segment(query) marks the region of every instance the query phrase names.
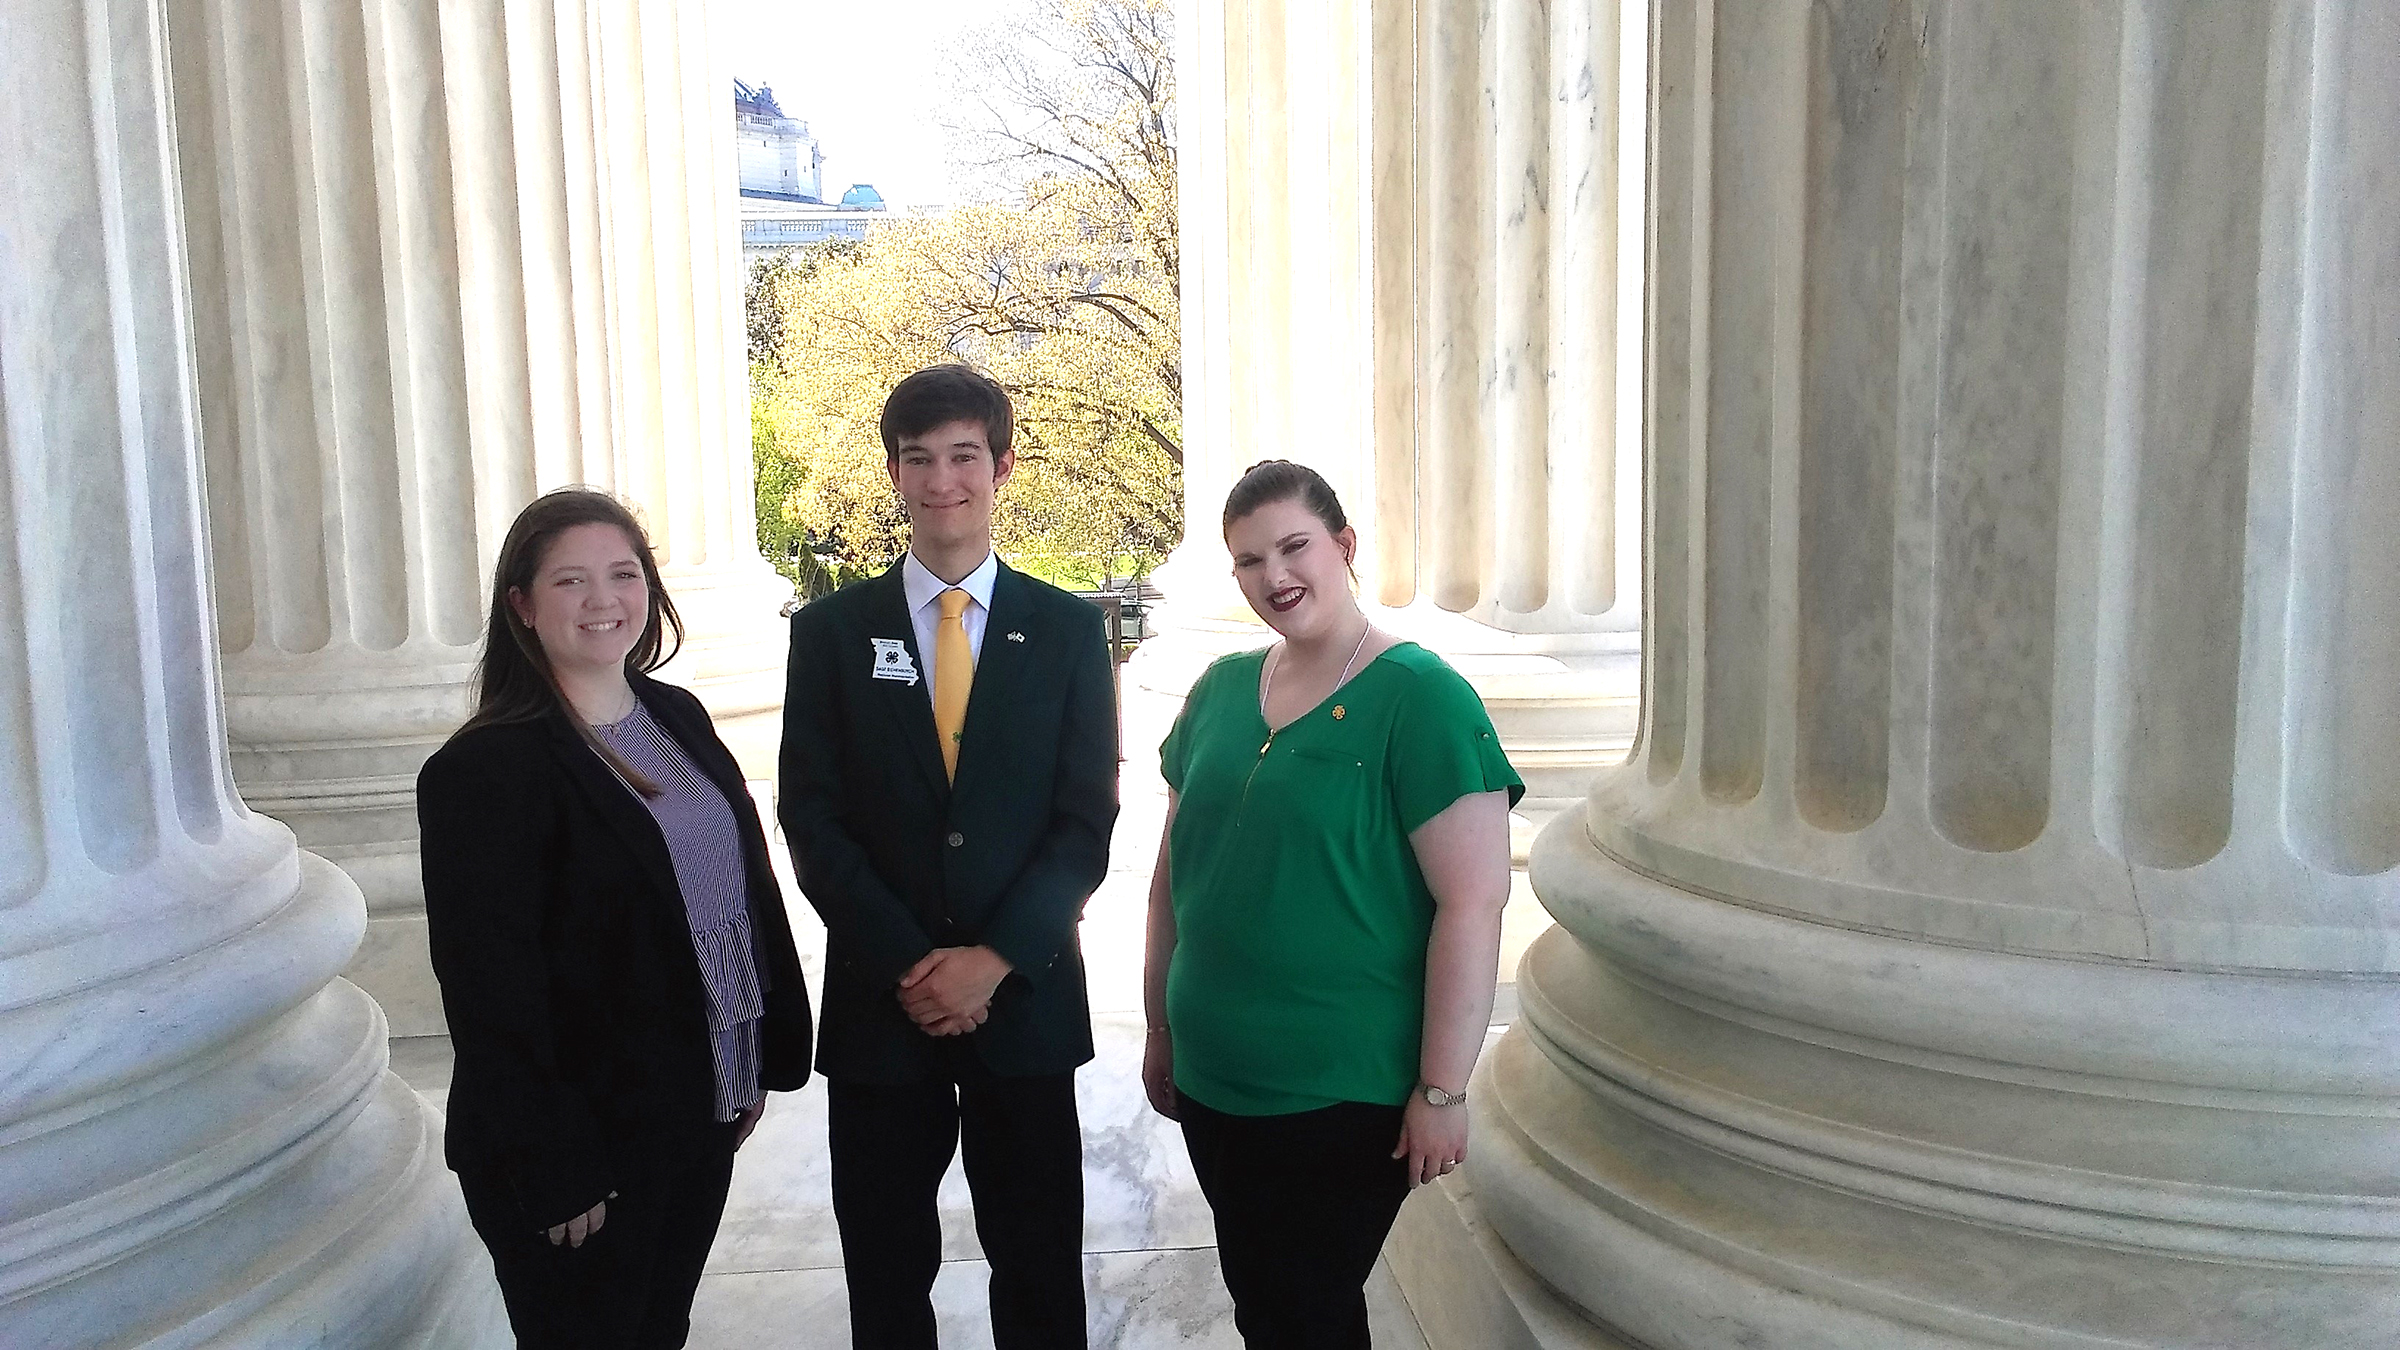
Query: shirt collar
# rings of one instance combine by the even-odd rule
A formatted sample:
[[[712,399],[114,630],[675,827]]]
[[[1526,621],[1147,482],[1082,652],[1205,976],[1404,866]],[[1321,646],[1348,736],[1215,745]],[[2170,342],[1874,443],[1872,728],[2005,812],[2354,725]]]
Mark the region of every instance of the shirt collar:
[[[912,613],[922,609],[950,585],[931,572],[911,551],[903,561],[903,578],[908,607]],[[957,585],[988,614],[998,566],[996,551],[989,551],[981,564]]]

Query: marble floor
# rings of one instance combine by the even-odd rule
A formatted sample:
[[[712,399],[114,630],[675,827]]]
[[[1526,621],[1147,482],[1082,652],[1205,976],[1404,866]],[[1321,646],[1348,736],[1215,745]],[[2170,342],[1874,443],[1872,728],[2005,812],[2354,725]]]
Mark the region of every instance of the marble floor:
[[[1096,1015],[1097,1059],[1078,1075],[1078,1095],[1085,1128],[1085,1255],[1091,1345],[1097,1350],[1150,1350],[1154,1347],[1239,1347],[1227,1298],[1217,1274],[1210,1220],[1173,1125],[1149,1111],[1137,1081],[1143,1022],[1138,1011]],[[846,1347],[847,1321],[838,1239],[832,1224],[824,1148],[824,1094],[820,1084],[779,1099],[739,1159],[731,1200],[694,1310],[694,1347],[757,1345]],[[934,1290],[944,1347],[990,1347],[983,1292],[988,1270],[975,1234],[964,1176],[955,1163],[940,1192],[946,1262]],[[1378,1348],[1425,1345],[1390,1273],[1379,1269],[1371,1302]]]
[[[1143,1020],[1137,1011],[1095,1014],[1096,1060],[1078,1075],[1078,1097],[1085,1130],[1086,1190],[1085,1261],[1090,1343],[1094,1350],[1164,1350],[1168,1347],[1240,1348],[1227,1296],[1217,1274],[1210,1220],[1174,1126],[1148,1110],[1137,1079]],[[850,1344],[839,1244],[831,1213],[825,1151],[825,1095],[821,1080],[797,1094],[780,1094],[739,1158],[726,1212],[694,1308],[693,1350],[774,1345],[803,1350],[840,1350]],[[993,1341],[984,1315],[987,1268],[974,1229],[965,1178],[955,1162],[940,1191],[946,1258],[933,1295],[945,1350],[988,1350]],[[1379,1264],[1367,1292],[1377,1350],[1423,1350],[1425,1342],[1392,1274]],[[439,1105],[447,1087],[448,1057],[444,1038],[414,1038],[394,1043],[394,1068]]]
[[[1144,906],[1166,803],[1154,756],[1177,704],[1126,681],[1123,800],[1108,879],[1088,905],[1082,931],[1094,1017],[1096,1059],[1077,1075],[1086,1164],[1085,1260],[1091,1346],[1098,1350],[1241,1346],[1216,1266],[1210,1219],[1174,1125],[1149,1110],[1138,1081],[1143,1031],[1140,990]],[[731,1196],[695,1305],[691,1345],[697,1350],[770,1344],[804,1350],[838,1350],[848,1343],[847,1309],[825,1157],[825,1095],[821,1080],[796,1094],[780,1094],[738,1160]],[[940,1191],[946,1259],[933,1294],[945,1350],[981,1350],[992,1345],[983,1296],[988,1270],[976,1237],[964,1174],[955,1162]],[[1377,1350],[1424,1350],[1424,1339],[1390,1271],[1379,1264],[1367,1291]],[[439,1106],[447,1090],[448,1052],[445,1038],[394,1041],[394,1067]],[[777,856],[808,976],[820,988],[824,931],[793,885],[780,847]],[[1511,900],[1503,971],[1513,973],[1515,957],[1547,920],[1527,893]],[[1505,1023],[1514,1011],[1513,987],[1503,985],[1495,1022]]]

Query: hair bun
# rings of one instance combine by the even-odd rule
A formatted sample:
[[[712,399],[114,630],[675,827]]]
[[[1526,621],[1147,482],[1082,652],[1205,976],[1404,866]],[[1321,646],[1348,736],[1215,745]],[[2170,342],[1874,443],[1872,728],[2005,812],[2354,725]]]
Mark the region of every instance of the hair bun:
[[[1234,522],[1271,503],[1290,500],[1299,502],[1321,521],[1329,534],[1338,534],[1349,525],[1335,492],[1322,475],[1311,467],[1279,458],[1260,461],[1244,471],[1228,493],[1222,518],[1223,527],[1229,531]]]

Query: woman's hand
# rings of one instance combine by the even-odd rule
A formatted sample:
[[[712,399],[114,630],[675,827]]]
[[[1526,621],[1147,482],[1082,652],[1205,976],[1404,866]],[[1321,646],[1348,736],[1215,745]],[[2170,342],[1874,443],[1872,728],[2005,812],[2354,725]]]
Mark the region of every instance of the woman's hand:
[[[1467,1149],[1469,1120],[1465,1104],[1434,1108],[1420,1093],[1413,1093],[1404,1110],[1401,1133],[1392,1157],[1406,1159],[1411,1188],[1427,1184],[1463,1163]]]
[[[1153,1109],[1169,1120],[1179,1120],[1179,1110],[1173,1074],[1173,1053],[1171,1032],[1165,1027],[1154,1027],[1148,1032],[1143,1053],[1142,1082],[1149,1102]]]
[[[1143,983],[1143,1003],[1148,1028],[1143,1055],[1142,1079],[1147,1099],[1154,1110],[1169,1120],[1180,1120],[1178,1095],[1174,1084],[1172,1035],[1167,1020],[1166,981],[1176,940],[1171,894],[1170,840],[1180,797],[1170,790],[1147,902]]]
[[[767,1103],[763,1096],[756,1104],[745,1108],[737,1115],[734,1147],[737,1152],[751,1135],[763,1117]]]
[[[563,1243],[578,1249],[588,1237],[596,1235],[604,1225],[606,1217],[606,1202],[604,1199],[582,1215],[547,1230],[548,1239],[554,1247]]]

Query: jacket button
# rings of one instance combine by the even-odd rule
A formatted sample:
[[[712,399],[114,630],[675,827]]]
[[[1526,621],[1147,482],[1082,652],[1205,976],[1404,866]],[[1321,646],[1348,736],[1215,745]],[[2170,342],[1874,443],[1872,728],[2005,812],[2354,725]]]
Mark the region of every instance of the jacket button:
[[[962,846],[965,842],[963,833],[953,831],[948,835],[947,840],[948,845],[954,848]]]

